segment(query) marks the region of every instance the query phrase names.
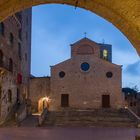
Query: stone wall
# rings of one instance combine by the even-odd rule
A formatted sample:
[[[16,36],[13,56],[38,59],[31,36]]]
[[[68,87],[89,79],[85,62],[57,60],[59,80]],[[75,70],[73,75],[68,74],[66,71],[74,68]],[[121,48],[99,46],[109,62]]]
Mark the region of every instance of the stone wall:
[[[100,57],[100,49],[99,45],[98,45],[94,42],[88,39],[88,38],[84,38],[75,43],[71,45],[71,57],[73,57],[79,55],[83,55],[88,54],[93,55],[97,57]]]
[[[37,111],[38,107],[38,102],[41,98],[50,96],[50,77],[38,77],[36,78],[31,78],[30,83],[30,98],[32,102],[32,105],[33,111]]]
[[[72,57],[69,59],[53,66],[51,66],[51,78],[47,77],[37,78],[32,78],[30,84],[30,97],[32,101],[32,105],[37,111],[38,102],[42,97],[41,104],[42,107],[43,97],[50,96],[49,105],[49,110],[57,110],[62,109],[62,95],[69,95],[68,103],[67,107],[77,109],[98,109],[104,107],[102,101],[102,96],[105,95],[109,96],[110,99],[108,103],[108,106],[115,109],[123,108],[123,95],[121,91],[122,89],[122,69],[120,65],[117,65],[110,62],[101,58],[100,57],[100,46],[96,43],[86,38],[84,38],[79,41],[71,45],[72,47],[71,51]],[[81,64],[85,63],[89,65],[89,69],[85,70],[81,68]],[[111,73],[111,77],[107,76],[107,72]],[[45,101],[44,104],[45,106]]]
[[[20,70],[20,60],[18,54],[18,31],[20,28],[20,24],[16,21],[15,17],[10,17],[2,23],[4,23],[4,35],[1,34],[0,37],[0,50],[2,51],[3,55],[3,63],[5,67],[2,67],[1,65],[1,71],[3,71],[3,74],[0,75],[0,85],[2,90],[1,93],[1,100],[0,104],[1,111],[1,115],[0,117],[1,121],[5,119],[7,115],[10,111],[12,106],[13,106],[16,101],[17,97],[17,87],[18,89],[17,80],[17,75]],[[11,71],[9,71],[9,58],[11,58],[13,62],[13,72]],[[12,95],[12,99],[10,103],[8,100],[8,90],[11,90]],[[10,33],[12,33],[14,37],[13,43],[10,43]],[[7,51],[9,51],[8,55],[7,52]]]
[[[30,78],[31,62],[31,37],[32,15],[32,9],[27,9],[24,11],[22,11],[22,35],[21,33],[22,37],[22,41],[21,43],[22,51],[21,49],[22,53],[22,56],[21,60],[22,58],[21,72],[23,76],[22,81],[22,96],[25,96],[23,97],[28,98],[29,94],[29,86]]]
[[[16,15],[14,15],[10,17],[3,22],[4,28],[4,34],[0,33],[0,50],[1,50],[3,54],[2,63],[0,66],[0,84],[1,90],[0,109],[0,120],[3,121],[6,117],[12,108],[12,106],[19,100],[21,104],[22,102],[24,97],[28,95],[29,85],[30,70],[31,42],[31,9],[26,10],[28,11],[23,11],[19,13],[21,20],[18,19]],[[13,64],[13,71],[9,70],[9,60],[11,57]],[[11,90],[11,101],[8,101],[8,90]],[[12,32],[13,38],[13,42],[11,43],[10,39],[10,35]],[[19,83],[18,78],[19,74],[20,74],[22,78],[21,78]],[[28,58],[25,58],[25,53],[27,53],[26,57]],[[28,19],[28,24],[27,21],[27,17]]]
[[[12,107],[15,103],[17,98],[16,92],[17,88],[17,86],[15,82],[15,79],[13,79],[13,75],[9,73],[10,74],[6,74],[6,76],[4,76],[0,77],[0,80],[2,83],[0,83],[0,84],[2,88],[1,98],[0,107],[0,112],[1,110],[0,115],[0,121],[3,121],[6,117],[8,113],[9,113],[12,108]],[[12,98],[10,103],[8,100],[8,90],[10,89],[12,93]],[[1,79],[2,77],[3,79],[2,81]]]
[[[63,103],[62,102],[62,96],[70,96],[65,98],[65,100],[69,100],[67,106],[71,108],[86,109],[88,108],[95,109],[104,107],[103,102],[107,102],[107,106],[113,108],[117,109],[123,107],[123,96],[121,91],[122,85],[122,78],[121,80],[122,74],[121,76],[122,71],[121,66],[112,63],[108,61],[101,58],[100,57],[100,46],[95,42],[87,38],[84,38],[71,45],[72,47],[71,52],[72,56],[70,59],[51,67],[51,97],[52,101],[50,106],[52,110],[56,110],[61,109]],[[103,95],[108,98],[111,98],[109,99],[104,99],[103,101]],[[111,74],[111,76],[107,76],[109,75],[107,73]],[[81,65],[85,64],[85,66],[84,67]],[[66,102],[68,101],[63,101]]]
[[[123,105],[123,99],[121,91],[121,66],[116,65],[101,59],[95,56],[85,55],[78,55],[51,68],[51,98],[52,100],[51,105],[51,109],[54,110],[61,109],[61,94],[69,94],[69,107],[76,108],[84,108],[82,109],[91,108],[101,108],[102,106],[102,95],[110,95],[110,104],[111,108],[121,108]],[[80,67],[81,63],[84,63],[82,62],[87,62],[90,64],[90,68],[88,72],[83,72]],[[109,70],[110,71],[114,74],[112,78],[108,78],[107,79],[106,74]],[[66,75],[62,78],[59,77],[59,73],[60,71],[64,71]]]

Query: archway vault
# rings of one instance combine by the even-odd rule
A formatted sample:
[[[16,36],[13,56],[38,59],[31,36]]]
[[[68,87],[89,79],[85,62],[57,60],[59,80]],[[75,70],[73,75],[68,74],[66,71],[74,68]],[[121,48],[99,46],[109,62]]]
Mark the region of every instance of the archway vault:
[[[0,0],[0,21],[4,20],[4,19],[13,14],[23,9],[42,4],[56,3],[59,4],[66,4],[75,6],[76,5],[79,7],[89,10],[104,18],[116,26],[119,30],[123,32],[124,34],[130,41],[136,49],[139,54],[140,54],[140,0]]]

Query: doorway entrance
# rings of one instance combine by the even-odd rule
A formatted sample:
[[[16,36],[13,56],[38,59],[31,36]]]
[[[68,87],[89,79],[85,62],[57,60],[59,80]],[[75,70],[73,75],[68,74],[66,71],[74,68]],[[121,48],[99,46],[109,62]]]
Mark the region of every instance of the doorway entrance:
[[[43,97],[39,99],[38,102],[38,112],[42,112],[46,107],[49,111],[50,101],[49,97]]]
[[[105,108],[109,108],[110,106],[110,95],[102,95],[102,107]]]
[[[67,94],[61,94],[61,107],[68,107],[69,105],[69,95]]]

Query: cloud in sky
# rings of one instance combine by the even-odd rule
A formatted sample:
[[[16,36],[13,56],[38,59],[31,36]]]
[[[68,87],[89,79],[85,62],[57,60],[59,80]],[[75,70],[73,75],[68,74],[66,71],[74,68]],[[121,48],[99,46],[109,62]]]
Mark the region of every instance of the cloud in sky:
[[[49,4],[51,5],[45,5],[33,7],[33,12],[32,35],[32,74],[39,76],[50,75],[50,71],[49,66],[64,61],[70,57],[70,47],[69,45],[75,42],[84,37],[84,32],[87,32],[87,37],[96,42],[101,43],[105,40],[105,43],[112,44],[113,56],[113,63],[120,64],[118,65],[123,65],[123,86],[128,85],[128,80],[134,83],[140,81],[135,75],[138,71],[137,70],[137,64],[134,63],[139,61],[139,57],[131,44],[125,36],[114,26],[110,23],[104,19],[94,14],[89,11],[79,8],[75,9],[71,6]]]
[[[123,70],[123,86],[126,87],[126,86],[129,87],[134,87],[136,84],[139,88],[140,91],[140,60],[138,61],[137,61],[133,63],[126,66]]]
[[[140,61],[138,61],[134,63],[129,65],[125,68],[124,72],[130,75],[131,76],[135,76],[140,78]]]

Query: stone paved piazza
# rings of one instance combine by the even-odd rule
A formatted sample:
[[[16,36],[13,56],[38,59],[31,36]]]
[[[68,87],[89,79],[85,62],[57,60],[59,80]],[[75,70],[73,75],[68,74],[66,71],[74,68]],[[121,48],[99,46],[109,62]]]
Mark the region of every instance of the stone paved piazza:
[[[58,127],[32,128],[27,127],[29,128],[23,127],[25,128],[0,128],[0,140],[135,140],[135,136],[138,135],[140,136],[140,131],[139,129],[117,128],[91,128],[67,127]]]

